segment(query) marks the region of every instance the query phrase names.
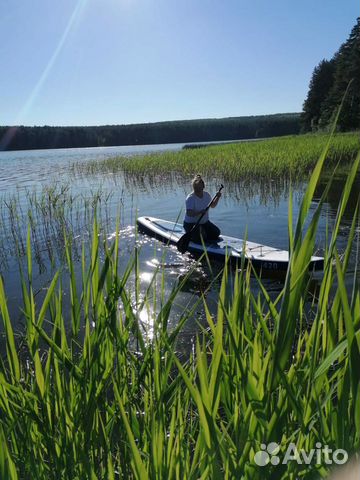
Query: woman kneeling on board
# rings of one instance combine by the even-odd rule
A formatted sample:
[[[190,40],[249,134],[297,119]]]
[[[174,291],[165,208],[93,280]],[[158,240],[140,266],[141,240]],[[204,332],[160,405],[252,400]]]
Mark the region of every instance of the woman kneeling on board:
[[[186,212],[183,225],[186,232],[190,232],[199,219],[204,212],[204,214],[199,223],[199,227],[194,230],[191,235],[191,238],[194,242],[201,243],[201,239],[206,242],[216,241],[220,234],[220,229],[209,220],[209,214],[207,208],[211,202],[211,209],[216,207],[221,196],[221,191],[218,192],[213,201],[212,200],[210,194],[206,191],[204,191],[205,185],[201,175],[196,175],[192,182],[193,192],[186,197]]]

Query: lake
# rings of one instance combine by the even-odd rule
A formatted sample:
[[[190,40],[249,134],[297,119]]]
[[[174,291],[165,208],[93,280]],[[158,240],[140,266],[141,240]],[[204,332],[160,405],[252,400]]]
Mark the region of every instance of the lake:
[[[0,152],[0,271],[4,280],[10,313],[16,330],[21,331],[24,323],[19,307],[21,303],[19,261],[24,266],[27,227],[30,221],[34,259],[34,284],[40,301],[55,270],[62,265],[64,227],[71,233],[77,255],[78,275],[80,271],[81,244],[88,242],[93,219],[93,205],[97,205],[98,219],[102,232],[110,239],[114,234],[117,216],[119,216],[121,229],[120,250],[121,263],[124,268],[136,244],[140,249],[140,279],[144,293],[157,267],[162,264],[165,272],[167,291],[195,265],[195,260],[188,255],[181,255],[173,248],[167,248],[156,240],[135,234],[136,216],[149,215],[173,221],[183,218],[185,195],[191,191],[191,179],[179,176],[134,178],[121,174],[84,174],[76,167],[82,163],[121,155],[130,156],[181,149],[183,144],[163,145]],[[239,237],[246,235],[249,240],[285,249],[288,247],[288,212],[289,182],[270,179],[249,184],[238,182],[225,186],[223,196],[217,208],[211,211],[211,219],[220,227],[223,234]],[[180,294],[172,316],[172,326],[176,326],[177,314],[184,305],[192,305],[209,286],[206,297],[212,308],[216,310],[218,282],[211,287],[211,282],[222,266],[215,265],[213,272],[205,265],[197,265],[186,287]],[[344,182],[344,177],[336,177],[323,210],[317,236],[316,252],[321,254],[326,246],[327,228],[331,232]],[[338,244],[340,254],[344,251],[360,185],[360,177],[358,176],[342,224]],[[186,334],[193,335],[202,319],[202,308],[199,307],[192,323],[187,325],[182,338],[186,341]],[[295,220],[305,185],[301,183],[293,186]],[[205,178],[207,190],[213,195],[221,182],[222,178]],[[148,311],[137,312],[151,338],[151,319]],[[276,295],[283,285],[278,280],[266,279],[266,285]],[[358,243],[354,242],[349,277],[349,286],[355,267]],[[313,212],[325,185],[325,181],[317,189],[312,208]],[[135,280],[130,277],[129,284],[130,291]]]

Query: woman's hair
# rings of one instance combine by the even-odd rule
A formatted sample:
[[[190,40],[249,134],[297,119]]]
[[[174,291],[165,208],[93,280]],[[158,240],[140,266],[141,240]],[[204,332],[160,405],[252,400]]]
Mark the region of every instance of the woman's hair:
[[[192,181],[192,186],[194,189],[194,186],[200,183],[203,183],[204,185],[204,182],[200,174],[199,174],[195,175],[195,176]]]

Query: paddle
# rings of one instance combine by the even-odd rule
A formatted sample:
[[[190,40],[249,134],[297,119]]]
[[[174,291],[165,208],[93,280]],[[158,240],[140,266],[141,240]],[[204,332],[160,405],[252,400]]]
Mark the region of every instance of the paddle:
[[[185,253],[191,240],[191,236],[192,234],[198,226],[201,220],[210,207],[217,197],[218,195],[224,187],[222,183],[218,191],[212,199],[199,218],[190,231],[184,234],[178,241],[176,245],[178,250],[182,253]]]

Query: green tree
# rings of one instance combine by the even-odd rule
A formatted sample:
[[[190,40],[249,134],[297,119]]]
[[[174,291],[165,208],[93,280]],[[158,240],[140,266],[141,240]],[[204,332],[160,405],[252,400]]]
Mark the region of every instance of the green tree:
[[[317,129],[322,112],[323,105],[329,93],[334,81],[335,65],[335,59],[330,60],[330,61],[323,59],[314,69],[310,83],[308,95],[303,105],[303,110],[301,118],[302,131],[312,131]]]
[[[349,88],[338,122],[339,129],[343,131],[360,128],[360,19],[359,17],[348,39],[340,48],[336,57],[336,67],[333,84],[325,101],[323,107],[320,122],[323,125],[331,122],[343,97],[348,86]]]
[[[308,94],[303,106],[303,111],[301,116],[302,128],[303,131],[310,131],[326,128],[332,123],[347,89],[348,89],[340,115],[337,124],[338,129],[342,131],[360,129],[360,17],[355,24],[348,39],[339,49],[331,60],[322,60],[314,70],[310,83]]]

